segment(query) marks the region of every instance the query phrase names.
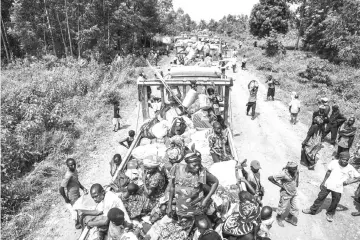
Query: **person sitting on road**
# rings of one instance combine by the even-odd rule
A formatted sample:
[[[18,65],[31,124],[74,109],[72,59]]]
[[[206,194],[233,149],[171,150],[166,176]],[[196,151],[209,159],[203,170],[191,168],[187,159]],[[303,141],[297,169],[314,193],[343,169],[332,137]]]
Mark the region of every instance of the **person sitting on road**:
[[[99,240],[103,240],[108,230],[110,221],[108,217],[108,212],[113,208],[118,208],[124,212],[124,219],[128,222],[130,222],[130,219],[122,202],[120,198],[114,193],[110,191],[106,192],[100,184],[96,183],[91,186],[90,191],[91,196],[97,205],[95,210],[79,210],[82,214],[83,224],[83,228],[85,225],[90,228],[96,227],[98,238]]]
[[[79,189],[81,188],[83,190],[84,194],[88,193],[87,189],[82,185],[78,179],[78,172],[76,168],[76,163],[74,159],[70,158],[69,157],[66,161],[66,166],[67,164],[68,169],[62,182],[59,190],[66,203],[71,205],[71,209],[69,206],[70,213],[71,211],[72,218],[75,222],[75,228],[80,230],[81,226],[79,222],[79,217],[77,211],[73,210],[72,207],[76,201],[80,198],[80,193]],[[65,194],[65,190],[66,188],[66,192]]]
[[[227,136],[223,133],[221,124],[216,121],[212,124],[213,128],[211,132],[208,137],[209,145],[210,149],[210,153],[212,157],[214,163],[229,160],[230,156],[227,152],[226,145],[228,141]]]
[[[127,148],[128,149],[129,149],[131,145],[134,140],[135,132],[134,130],[130,130],[128,133],[128,137],[125,138],[120,140],[119,143],[121,145]],[[125,143],[126,141],[126,145]]]
[[[110,162],[110,174],[112,178],[115,174],[122,161],[122,158],[120,154],[115,154]]]

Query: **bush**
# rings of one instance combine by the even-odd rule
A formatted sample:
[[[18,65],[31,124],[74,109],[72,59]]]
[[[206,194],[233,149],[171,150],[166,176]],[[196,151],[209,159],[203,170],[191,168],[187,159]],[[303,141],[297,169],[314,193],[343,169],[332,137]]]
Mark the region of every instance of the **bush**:
[[[298,75],[302,78],[307,80],[301,81],[302,82],[307,82],[309,81],[315,83],[317,83],[312,86],[316,87],[318,86],[317,84],[327,84],[325,85],[330,86],[332,85],[332,81],[328,73],[333,71],[332,70],[332,69],[328,62],[327,62],[323,60],[313,60],[308,64],[306,70],[301,72]]]
[[[271,32],[270,36],[266,38],[265,49],[265,54],[269,57],[273,57],[279,55],[284,55],[286,54],[286,50],[282,43],[278,40],[277,34],[275,32]]]
[[[258,65],[256,69],[259,70],[263,71],[278,72],[274,67],[272,62],[270,61],[264,61],[262,62]]]

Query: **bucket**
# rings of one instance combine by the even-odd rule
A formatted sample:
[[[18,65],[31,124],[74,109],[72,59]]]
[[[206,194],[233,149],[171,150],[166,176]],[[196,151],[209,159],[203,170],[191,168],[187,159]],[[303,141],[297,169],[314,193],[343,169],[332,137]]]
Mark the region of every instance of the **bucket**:
[[[195,101],[197,96],[197,92],[195,90],[191,89],[187,92],[187,93],[184,99],[182,105],[183,103],[183,106],[187,108],[192,105]]]

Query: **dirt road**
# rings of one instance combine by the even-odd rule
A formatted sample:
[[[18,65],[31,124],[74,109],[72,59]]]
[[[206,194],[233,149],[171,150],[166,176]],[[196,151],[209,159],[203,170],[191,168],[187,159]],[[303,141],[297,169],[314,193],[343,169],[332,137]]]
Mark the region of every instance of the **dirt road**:
[[[252,121],[250,116],[246,116],[246,104],[249,96],[247,86],[250,80],[255,79],[260,80],[257,76],[248,71],[240,71],[234,74],[229,72],[227,75],[236,79],[231,93],[233,118],[233,132],[235,136],[235,142],[240,159],[248,158],[248,162],[254,159],[259,160],[262,166],[261,174],[261,178],[265,191],[264,204],[273,207],[277,207],[279,196],[279,188],[271,183],[267,180],[268,176],[278,173],[286,164],[288,160],[300,161],[300,157],[301,143],[306,136],[308,127],[301,123],[294,126],[289,123],[289,117],[288,106],[277,99],[274,101],[267,101],[266,96],[267,88],[264,84],[260,84],[256,110],[256,118]],[[285,227],[281,228],[275,222],[271,230],[272,239],[281,240],[333,240],[337,239],[352,240],[360,239],[360,219],[350,215],[351,212],[355,211],[355,207],[351,197],[354,192],[355,186],[347,186],[340,202],[342,211],[337,211],[333,223],[326,222],[325,209],[330,203],[330,195],[326,200],[321,212],[314,216],[299,214],[299,222],[297,227],[291,225],[285,222]],[[304,166],[300,166],[300,182],[298,191],[299,197],[299,205],[300,209],[306,208],[310,206],[316,198],[319,191],[319,186],[326,172],[326,164],[332,160],[333,147],[325,143],[323,148],[320,153],[320,159],[314,171],[309,171]],[[290,101],[290,92],[289,97],[288,101]]]

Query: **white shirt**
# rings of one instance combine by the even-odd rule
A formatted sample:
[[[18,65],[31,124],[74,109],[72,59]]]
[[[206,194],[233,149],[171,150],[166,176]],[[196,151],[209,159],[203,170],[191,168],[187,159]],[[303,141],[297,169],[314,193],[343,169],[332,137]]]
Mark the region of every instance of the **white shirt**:
[[[291,113],[298,113],[300,109],[300,101],[297,99],[293,99],[289,104],[289,105],[291,108]]]
[[[329,177],[326,181],[324,185],[327,189],[334,191],[334,192],[343,193],[343,183],[348,180],[354,178],[360,177],[360,173],[356,171],[356,170],[353,166],[349,164],[345,167],[340,166],[338,160],[334,160],[329,163],[328,168],[331,172],[330,176]]]
[[[113,208],[118,208],[124,212],[124,218],[127,222],[131,222],[131,221],[123,204],[122,200],[114,193],[110,191],[109,191],[105,193],[105,196],[102,202],[101,202],[97,205],[96,210],[101,211],[103,212],[103,216],[107,216],[109,210]]]

